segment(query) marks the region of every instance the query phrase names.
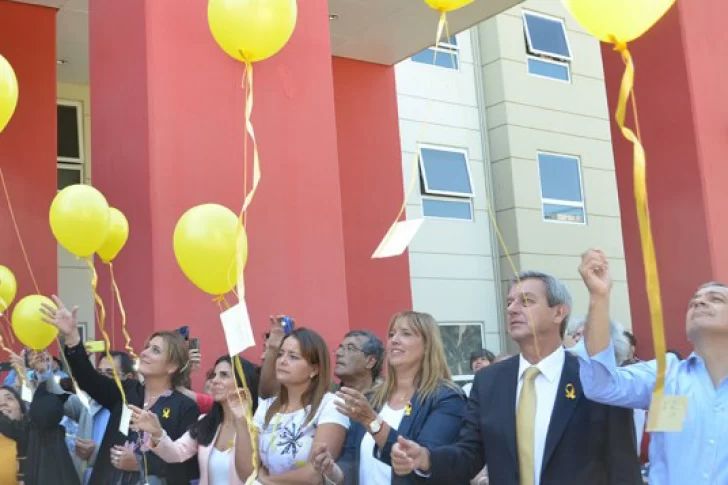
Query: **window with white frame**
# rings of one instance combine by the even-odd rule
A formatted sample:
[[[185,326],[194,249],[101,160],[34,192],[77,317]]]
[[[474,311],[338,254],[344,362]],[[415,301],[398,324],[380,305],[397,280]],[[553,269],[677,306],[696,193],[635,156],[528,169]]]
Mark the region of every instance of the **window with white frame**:
[[[474,195],[467,152],[463,149],[449,148],[427,145],[420,145],[418,149],[421,179],[422,203],[423,217],[473,221],[473,210],[472,199]]]
[[[57,189],[61,190],[70,185],[83,183],[84,177],[84,150],[83,127],[83,105],[80,101],[57,100]]]
[[[560,18],[552,17],[538,13],[524,10],[522,13],[526,44],[528,73],[535,76],[570,82],[570,64],[572,57],[564,20]]]
[[[575,156],[543,152],[538,152],[538,160],[543,217],[545,221],[586,224],[586,215],[580,163],[580,159]]]
[[[466,323],[461,322],[457,323],[439,323],[439,327],[446,356],[447,364],[455,381],[460,382],[468,382],[473,379],[473,375],[470,365],[470,355],[474,352],[485,348],[485,331],[483,322],[470,322]]]
[[[439,41],[437,45],[424,50],[412,56],[411,60],[420,63],[433,65],[444,68],[459,70],[459,49],[455,34],[447,39]]]

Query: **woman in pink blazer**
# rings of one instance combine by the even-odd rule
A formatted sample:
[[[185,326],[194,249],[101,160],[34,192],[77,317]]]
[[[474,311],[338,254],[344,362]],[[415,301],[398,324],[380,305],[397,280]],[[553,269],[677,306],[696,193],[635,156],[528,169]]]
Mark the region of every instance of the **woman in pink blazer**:
[[[243,485],[245,481],[239,478],[234,467],[235,418],[229,403],[238,404],[233,400],[228,401],[228,395],[235,392],[236,387],[243,387],[241,376],[235,371],[229,356],[223,356],[216,361],[212,377],[211,392],[215,402],[210,413],[203,417],[176,441],[172,441],[164,431],[156,414],[131,406],[132,414],[132,427],[148,433],[150,449],[167,463],[182,463],[197,454],[200,471],[200,485]],[[258,376],[253,365],[242,359],[244,373],[252,395],[252,401],[257,407]]]

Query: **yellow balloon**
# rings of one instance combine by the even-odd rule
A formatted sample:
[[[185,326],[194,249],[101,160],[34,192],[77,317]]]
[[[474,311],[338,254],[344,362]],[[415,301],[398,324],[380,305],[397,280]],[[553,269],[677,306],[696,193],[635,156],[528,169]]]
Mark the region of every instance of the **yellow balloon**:
[[[179,219],[174,232],[174,252],[180,267],[189,280],[206,293],[213,295],[222,295],[232,290],[237,282],[236,240],[239,226],[242,233],[244,254],[243,267],[247,261],[247,239],[243,228],[239,225],[238,218],[229,208],[216,204],[203,204],[190,209]]]
[[[56,339],[58,332],[57,328],[42,321],[41,305],[45,303],[55,308],[56,307],[52,300],[42,295],[29,295],[20,300],[16,305],[12,314],[12,328],[17,338],[26,346],[35,350],[41,350],[46,348]]]
[[[5,312],[12,303],[17,293],[17,283],[14,275],[10,269],[5,266],[0,266],[0,312]]]
[[[626,43],[638,38],[653,26],[671,7],[676,2],[673,0],[564,0],[564,5],[574,18],[590,33],[602,41],[610,43]]]
[[[73,254],[79,257],[87,257],[93,255],[104,241],[109,229],[109,206],[104,196],[96,189],[87,185],[72,185],[59,192],[51,204],[49,218],[52,231],[59,244]]]
[[[2,132],[14,114],[18,99],[18,85],[16,76],[12,67],[5,57],[0,54],[0,132]]]
[[[473,2],[475,0],[424,0],[427,5],[436,10],[440,12],[448,12],[456,10],[465,6]]]
[[[129,234],[129,227],[127,219],[122,212],[115,208],[110,208],[109,213],[110,219],[108,231],[106,237],[101,245],[96,252],[105,264],[113,261],[126,244]]]
[[[297,0],[208,0],[208,24],[215,40],[227,54],[240,61],[258,62],[272,56],[282,49],[289,40],[295,28],[297,17]]]

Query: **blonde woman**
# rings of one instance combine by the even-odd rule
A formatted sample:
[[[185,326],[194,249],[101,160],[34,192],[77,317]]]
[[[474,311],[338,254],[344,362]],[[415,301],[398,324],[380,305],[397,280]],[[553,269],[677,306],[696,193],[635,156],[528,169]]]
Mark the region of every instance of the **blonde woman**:
[[[369,400],[359,392],[349,388],[342,388],[338,393],[337,409],[352,420],[341,459],[336,465],[325,444],[315,448],[313,458],[314,467],[323,474],[327,482],[365,485],[398,484],[414,484],[414,476],[399,477],[392,473],[390,451],[400,436],[417,441],[430,448],[452,443],[457,439],[462,415],[466,401],[463,393],[451,380],[437,323],[430,314],[410,311],[395,314],[390,320],[387,344],[387,374],[383,382],[375,388]]]

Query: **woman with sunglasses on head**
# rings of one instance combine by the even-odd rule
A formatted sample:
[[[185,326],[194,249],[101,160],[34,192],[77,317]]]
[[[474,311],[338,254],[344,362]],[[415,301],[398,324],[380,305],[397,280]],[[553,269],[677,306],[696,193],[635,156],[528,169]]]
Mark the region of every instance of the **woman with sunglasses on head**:
[[[243,387],[243,381],[229,356],[222,356],[216,361],[212,374],[211,393],[215,402],[210,412],[193,425],[188,432],[175,442],[165,433],[157,416],[134,406],[129,406],[132,410],[132,426],[147,433],[150,437],[149,446],[154,453],[168,463],[180,463],[197,455],[200,469],[200,485],[241,485],[245,482],[239,478],[235,470],[234,461],[235,450],[234,443],[236,429],[235,414],[243,414],[243,410],[236,413],[232,409],[242,407],[242,403],[237,396],[237,390]],[[242,362],[246,382],[254,396],[252,402],[256,403],[258,380],[254,367],[249,362]]]
[[[246,479],[258,468],[258,482],[264,485],[320,485],[321,473],[315,470],[309,460],[312,448],[320,443],[326,443],[334,456],[339,455],[350,420],[336,410],[334,403],[335,396],[328,392],[331,383],[329,351],[323,339],[314,331],[302,328],[293,331],[283,338],[276,364],[276,377],[280,387],[276,396],[265,400],[258,408],[253,419],[254,425],[258,432],[258,454],[251,457],[253,448],[245,416],[238,416],[237,423],[235,462],[239,478]]]
[[[386,353],[388,370],[383,382],[376,386],[370,399],[354,389],[344,387],[337,394],[340,400],[336,404],[339,411],[351,419],[352,425],[347,436],[343,455],[337,463],[325,443],[315,449],[312,459],[315,468],[322,474],[327,482],[366,485],[399,484],[413,484],[416,480],[414,476],[400,477],[391,472],[391,449],[400,436],[415,440],[429,448],[452,443],[457,439],[466,400],[463,392],[452,382],[437,322],[430,314],[409,311],[395,314],[390,320]]]
[[[131,431],[126,436],[119,431],[124,406],[123,397],[115,381],[98,373],[91,364],[79,334],[76,315],[77,307],[69,311],[58,298],[53,296],[57,308],[44,305],[42,311],[46,322],[57,327],[65,342],[64,352],[73,374],[82,390],[102,406],[110,411],[110,417],[89,482],[92,485],[136,485],[140,483],[152,485],[185,485],[198,476],[197,461],[193,459],[183,464],[167,464],[154,454],[147,451],[142,438],[138,433]],[[175,332],[159,331],[150,335],[140,356],[139,374],[145,379],[143,385],[138,379],[127,379],[121,382],[127,403],[156,414],[170,438],[178,439],[197,421],[199,410],[195,402],[176,391],[176,387],[182,383],[189,372],[189,349],[181,336]]]

